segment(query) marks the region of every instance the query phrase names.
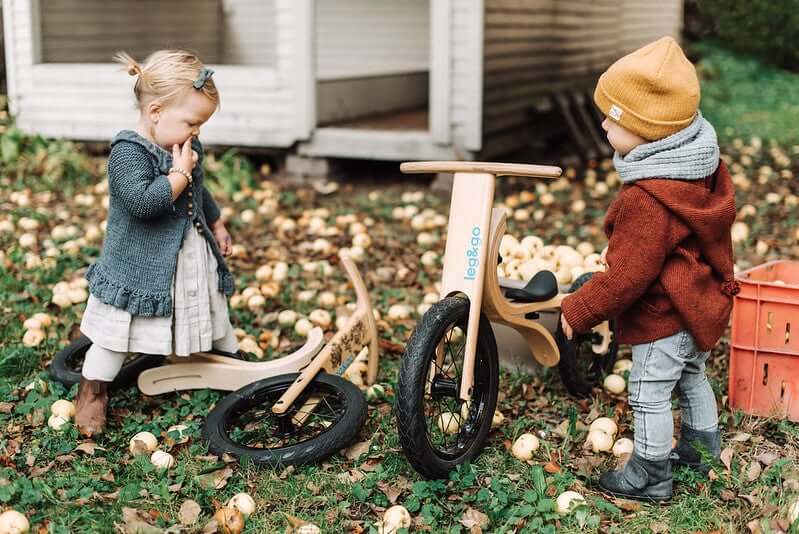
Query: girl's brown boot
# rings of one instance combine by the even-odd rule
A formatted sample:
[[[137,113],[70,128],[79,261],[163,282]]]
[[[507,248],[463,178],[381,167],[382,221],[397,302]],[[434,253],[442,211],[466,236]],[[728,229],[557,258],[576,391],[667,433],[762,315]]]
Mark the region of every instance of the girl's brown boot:
[[[103,381],[91,380],[82,377],[80,382],[76,399],[76,408],[75,423],[77,428],[82,435],[89,437],[102,433],[106,425],[108,398],[108,383]]]

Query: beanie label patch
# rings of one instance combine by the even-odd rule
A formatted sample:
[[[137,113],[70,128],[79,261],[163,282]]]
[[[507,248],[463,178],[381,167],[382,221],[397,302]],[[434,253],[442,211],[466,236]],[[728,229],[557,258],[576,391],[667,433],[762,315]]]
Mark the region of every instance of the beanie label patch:
[[[610,108],[608,113],[611,118],[617,121],[619,121],[620,120],[623,113],[623,110],[619,107],[617,105],[613,104]]]

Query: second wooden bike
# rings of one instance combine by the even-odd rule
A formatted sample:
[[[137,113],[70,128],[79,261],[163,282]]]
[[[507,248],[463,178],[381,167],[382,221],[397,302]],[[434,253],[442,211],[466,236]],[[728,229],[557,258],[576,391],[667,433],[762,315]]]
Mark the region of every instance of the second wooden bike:
[[[491,323],[507,325],[523,336],[534,359],[544,367],[557,366],[569,393],[586,396],[612,369],[618,351],[611,322],[604,322],[592,331],[567,340],[560,328],[560,305],[565,296],[589,280],[593,273],[584,274],[568,288],[560,288],[553,272],[541,271],[525,283],[499,279],[495,263],[506,227],[506,211],[493,208],[496,176],[516,176],[552,179],[560,176],[562,169],[550,166],[471,162],[413,162],[400,165],[404,173],[454,173],[454,178],[440,294],[442,298],[421,317],[406,347],[396,392],[398,425],[401,443],[410,462],[419,473],[428,478],[443,478],[458,465],[471,461],[479,454],[490,431],[497,401],[499,382],[498,348]],[[555,314],[555,321],[542,321],[545,314]]]

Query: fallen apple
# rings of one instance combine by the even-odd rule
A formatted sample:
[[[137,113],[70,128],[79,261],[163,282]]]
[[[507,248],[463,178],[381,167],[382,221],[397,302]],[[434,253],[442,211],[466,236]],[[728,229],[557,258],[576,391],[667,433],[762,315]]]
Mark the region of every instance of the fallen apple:
[[[585,504],[585,500],[582,495],[574,491],[566,491],[559,495],[556,500],[556,511],[560,514],[567,514],[574,508],[579,506]]]
[[[227,503],[227,507],[235,509],[242,513],[245,518],[249,517],[255,511],[256,507],[254,500],[248,493],[238,493],[231,498]]]
[[[532,459],[534,453],[540,446],[540,441],[536,436],[530,433],[526,433],[519,436],[512,445],[511,451],[514,457],[524,461]]]
[[[28,532],[30,528],[29,522],[25,515],[15,510],[8,510],[0,514],[0,534],[23,534]]]

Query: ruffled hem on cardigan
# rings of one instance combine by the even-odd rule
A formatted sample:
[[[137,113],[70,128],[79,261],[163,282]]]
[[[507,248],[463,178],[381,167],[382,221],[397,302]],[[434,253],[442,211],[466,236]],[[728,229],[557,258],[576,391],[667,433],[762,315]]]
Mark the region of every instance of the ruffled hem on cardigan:
[[[102,302],[127,311],[132,315],[147,317],[152,316],[169,316],[172,312],[172,297],[169,292],[161,293],[143,292],[137,289],[127,287],[120,283],[110,279],[102,273],[100,267],[95,263],[90,266],[85,276],[89,283],[89,291]],[[232,288],[232,276],[230,284]]]

